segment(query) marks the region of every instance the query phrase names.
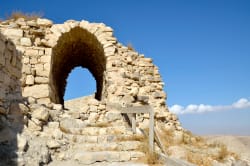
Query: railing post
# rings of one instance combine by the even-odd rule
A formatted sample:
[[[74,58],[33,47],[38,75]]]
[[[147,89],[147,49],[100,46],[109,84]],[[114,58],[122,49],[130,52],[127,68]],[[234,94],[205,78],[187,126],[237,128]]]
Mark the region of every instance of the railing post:
[[[132,122],[132,130],[135,135],[136,133],[136,113],[132,113],[132,118],[131,116]]]
[[[133,133],[134,134],[136,134],[136,113],[127,113],[129,120],[130,121]]]

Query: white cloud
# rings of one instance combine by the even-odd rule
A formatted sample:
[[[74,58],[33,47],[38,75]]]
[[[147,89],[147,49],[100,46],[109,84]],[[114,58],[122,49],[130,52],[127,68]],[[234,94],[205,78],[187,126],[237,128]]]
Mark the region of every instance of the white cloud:
[[[170,107],[169,108],[170,111],[176,114],[180,114],[195,113],[211,112],[215,111],[232,110],[238,109],[243,109],[250,108],[250,100],[249,100],[245,98],[242,98],[237,101],[233,103],[230,105],[218,105],[214,106],[210,105],[200,104],[199,105],[191,104],[185,107],[184,107],[180,105],[174,105]]]

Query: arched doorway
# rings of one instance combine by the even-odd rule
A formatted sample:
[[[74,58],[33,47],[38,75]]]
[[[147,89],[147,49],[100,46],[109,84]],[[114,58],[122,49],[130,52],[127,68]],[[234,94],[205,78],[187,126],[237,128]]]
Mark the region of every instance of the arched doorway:
[[[96,91],[96,82],[93,76],[89,71],[88,69],[80,67],[75,67],[70,73],[67,79],[67,84],[65,89],[64,100],[65,101],[77,98],[84,96],[88,96],[93,95]]]
[[[95,98],[101,101],[104,88],[103,89],[104,81],[104,76],[106,61],[104,54],[103,48],[95,36],[86,30],[79,27],[75,27],[68,32],[61,35],[52,51],[51,70],[50,81],[51,93],[51,100],[55,103],[64,104],[64,99],[63,99],[67,82],[66,81],[67,78],[72,69],[79,66],[86,68],[91,72],[96,81],[96,91]]]

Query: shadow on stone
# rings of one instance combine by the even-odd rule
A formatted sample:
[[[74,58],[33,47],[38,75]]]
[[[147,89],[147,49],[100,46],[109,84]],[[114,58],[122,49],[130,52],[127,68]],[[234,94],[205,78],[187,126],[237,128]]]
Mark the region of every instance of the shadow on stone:
[[[15,46],[10,40],[5,38],[1,33],[0,35],[0,166],[16,166],[18,158],[18,149],[22,147],[24,151],[26,147],[26,143],[22,142],[23,141],[19,142],[20,138],[18,135],[22,132],[23,126],[23,116],[20,108],[20,104],[22,100],[20,79],[21,77],[21,71],[22,65],[21,60],[22,56],[20,52],[17,51]]]

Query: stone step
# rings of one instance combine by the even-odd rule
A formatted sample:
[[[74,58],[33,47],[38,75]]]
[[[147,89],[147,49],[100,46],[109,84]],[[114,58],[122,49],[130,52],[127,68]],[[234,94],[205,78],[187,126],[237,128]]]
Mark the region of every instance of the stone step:
[[[145,156],[145,154],[141,152],[133,151],[115,152],[117,151],[108,151],[90,152],[78,151],[73,155],[73,159],[77,161],[81,164],[93,164],[97,162],[124,162],[138,159]]]
[[[60,130],[65,133],[69,134],[84,135],[106,135],[111,134],[115,135],[122,134],[133,134],[132,130],[130,127],[122,126],[124,125],[112,126],[107,126],[102,127],[98,126],[96,127],[92,126],[88,126],[84,124],[79,120],[77,124],[71,125],[70,121],[68,119],[67,123],[61,123],[60,126]]]
[[[90,166],[148,166],[148,164],[147,164],[136,162],[128,161],[130,162],[98,162],[91,164],[87,164]],[[81,166],[84,164],[81,164],[78,162],[74,160],[71,160],[67,161],[53,161],[47,166]]]
[[[81,135],[107,135],[111,134],[111,135],[128,134],[133,134],[132,130],[130,129],[132,128],[127,128],[124,126],[112,126],[110,127],[88,127],[82,128],[81,133]]]
[[[127,151],[138,150],[140,148],[141,142],[137,141],[123,141],[121,142],[100,143],[92,143],[76,144],[72,146],[72,149],[77,149],[83,151]]]
[[[127,141],[131,141],[133,140],[137,141],[141,141],[145,138],[144,137],[143,135],[135,134],[130,135],[126,134],[114,135],[82,135],[66,134],[64,133],[63,137],[70,141],[70,142],[79,143],[108,143],[112,142]]]

